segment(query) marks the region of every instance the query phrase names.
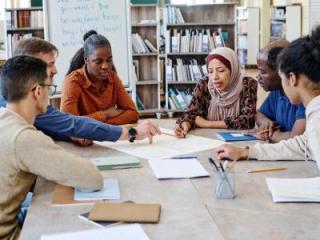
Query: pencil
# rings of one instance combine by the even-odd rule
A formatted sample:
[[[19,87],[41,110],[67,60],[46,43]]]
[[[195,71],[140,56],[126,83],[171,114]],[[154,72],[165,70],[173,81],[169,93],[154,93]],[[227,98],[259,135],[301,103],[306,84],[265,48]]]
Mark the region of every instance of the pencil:
[[[268,167],[270,168],[266,167],[268,168],[263,168],[251,169],[246,172],[251,173],[257,173],[261,172],[276,171],[280,171],[288,169],[286,168],[280,168]]]
[[[265,129],[265,130],[258,131],[254,130],[245,131],[241,132],[241,134],[246,135],[251,135],[249,136],[254,135],[258,135],[263,134],[269,132],[269,129]],[[279,126],[276,126],[272,129],[277,130],[281,128],[282,127],[278,125]]]
[[[269,132],[269,129],[265,129],[265,130],[260,131],[256,134],[263,134]],[[279,126],[275,126],[273,129],[273,130],[277,130],[281,128],[281,126],[277,125]]]
[[[176,135],[172,133],[163,132],[160,134],[168,135],[166,136],[178,137]]]

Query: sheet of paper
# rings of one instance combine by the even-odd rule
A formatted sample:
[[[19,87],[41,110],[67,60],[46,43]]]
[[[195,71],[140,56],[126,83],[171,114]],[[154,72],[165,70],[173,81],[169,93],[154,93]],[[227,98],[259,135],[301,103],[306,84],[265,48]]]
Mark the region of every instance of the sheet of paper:
[[[155,175],[158,179],[181,178],[189,178],[209,176],[208,172],[201,165],[196,158],[192,159],[167,159],[149,160],[149,164],[153,171]]]
[[[147,236],[142,228],[139,224],[131,224],[129,225],[121,225],[113,227],[109,227],[104,229],[99,229],[83,231],[66,233],[50,235],[42,235],[40,240],[76,240],[83,239],[106,240],[104,239],[113,240],[149,240],[148,236]]]
[[[267,178],[266,180],[268,188],[272,195],[274,202],[320,202],[320,177],[316,177],[314,178],[295,178],[297,179],[291,178]]]
[[[236,133],[232,133],[230,134],[234,137],[244,137],[244,135],[242,134]]]
[[[179,155],[183,155],[215,148],[225,143],[223,141],[206,138],[192,135],[187,135],[187,137],[183,139],[179,139],[175,137],[162,134],[163,135],[153,137],[153,144],[149,144],[148,138],[142,141],[135,141],[133,144],[126,140],[118,141],[116,143],[110,142],[94,142],[97,144],[111,148],[132,155],[147,159],[154,159],[167,158]],[[161,131],[173,134],[173,131],[166,129],[161,129]]]
[[[75,189],[75,191],[74,200],[79,201],[99,200],[107,199],[112,200],[116,200],[120,199],[120,194],[118,180],[113,178],[107,178],[105,179],[104,180],[104,187],[102,190],[93,192],[83,192],[78,189]]]

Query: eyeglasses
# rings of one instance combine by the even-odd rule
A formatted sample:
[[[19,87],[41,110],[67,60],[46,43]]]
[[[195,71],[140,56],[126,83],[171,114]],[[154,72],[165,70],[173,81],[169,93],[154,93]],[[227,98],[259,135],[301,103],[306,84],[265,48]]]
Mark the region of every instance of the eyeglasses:
[[[51,84],[38,84],[41,86],[47,86],[49,91],[49,95],[52,96],[56,94],[57,90],[57,85]]]

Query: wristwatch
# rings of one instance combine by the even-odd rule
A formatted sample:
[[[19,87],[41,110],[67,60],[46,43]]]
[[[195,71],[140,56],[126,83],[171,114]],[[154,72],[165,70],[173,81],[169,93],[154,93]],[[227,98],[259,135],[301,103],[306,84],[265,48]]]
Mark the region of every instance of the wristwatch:
[[[129,128],[128,131],[129,138],[129,142],[133,143],[135,141],[137,134],[137,130],[134,128]]]

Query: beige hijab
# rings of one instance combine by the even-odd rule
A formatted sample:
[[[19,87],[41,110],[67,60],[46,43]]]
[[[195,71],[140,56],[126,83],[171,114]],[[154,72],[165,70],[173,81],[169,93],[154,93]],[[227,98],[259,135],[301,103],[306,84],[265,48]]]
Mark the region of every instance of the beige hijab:
[[[239,97],[243,87],[243,83],[242,79],[243,77],[241,73],[241,66],[237,55],[232,49],[224,47],[214,49],[208,57],[209,61],[215,59],[209,56],[212,55],[219,55],[226,59],[230,63],[231,69],[230,68],[231,74],[229,84],[224,91],[220,91],[215,88],[212,81],[209,77],[208,88],[211,95],[211,99],[208,111],[208,120],[214,121],[218,121],[223,120],[227,117],[232,116],[238,116],[240,113],[240,97]]]

